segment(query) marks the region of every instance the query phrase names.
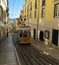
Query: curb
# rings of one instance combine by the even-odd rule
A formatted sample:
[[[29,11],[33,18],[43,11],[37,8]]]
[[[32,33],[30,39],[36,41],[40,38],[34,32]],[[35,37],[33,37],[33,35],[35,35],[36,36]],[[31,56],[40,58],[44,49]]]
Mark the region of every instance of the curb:
[[[14,45],[14,50],[16,57],[18,64],[19,65],[21,65],[17,52],[15,47]]]

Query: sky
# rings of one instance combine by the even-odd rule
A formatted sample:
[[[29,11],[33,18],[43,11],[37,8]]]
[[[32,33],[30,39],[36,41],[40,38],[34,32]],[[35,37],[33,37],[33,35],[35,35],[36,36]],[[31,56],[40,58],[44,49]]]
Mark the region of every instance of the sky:
[[[10,18],[14,19],[19,17],[20,16],[20,12],[23,8],[23,7],[25,0],[8,0],[9,13],[9,18]]]

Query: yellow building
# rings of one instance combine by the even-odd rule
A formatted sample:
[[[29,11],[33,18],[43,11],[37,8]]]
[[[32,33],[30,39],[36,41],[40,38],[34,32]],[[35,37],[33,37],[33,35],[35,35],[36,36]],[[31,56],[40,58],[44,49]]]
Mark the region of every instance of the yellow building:
[[[14,30],[15,31],[19,30],[19,26],[24,24],[23,23],[20,19],[21,18],[16,18],[13,24]]]
[[[14,31],[17,31],[19,27],[18,20],[19,22],[19,18],[16,18],[13,25],[14,27]]]
[[[58,37],[59,33],[59,30],[58,32],[59,28],[59,13],[58,15],[59,11],[59,0],[40,0],[40,4],[41,4],[40,7],[40,12],[38,12],[42,14],[39,14],[39,30],[42,30],[44,33],[44,37],[46,40],[47,38],[50,43],[52,43],[50,42],[54,43],[54,44],[59,46],[59,40],[58,42],[59,37],[58,39],[59,35]],[[42,2],[42,5],[41,3]]]
[[[25,0],[25,2],[24,9],[27,20],[28,20],[32,21],[30,20],[34,21],[35,18],[36,20],[37,16],[38,5],[38,1],[40,0]]]
[[[38,31],[36,32],[40,32],[41,30],[44,34],[44,39],[48,39],[48,41],[54,43],[54,44],[59,46],[59,40],[58,42],[59,37],[58,39],[59,35],[58,37],[59,32],[58,29],[59,31],[59,0],[25,0],[25,3],[24,8],[25,14],[29,24],[31,26],[32,32],[34,28]],[[53,37],[55,36],[57,39],[57,40]],[[39,33],[36,34],[38,35]],[[58,34],[56,34],[57,32]],[[55,34],[57,35],[54,35]]]

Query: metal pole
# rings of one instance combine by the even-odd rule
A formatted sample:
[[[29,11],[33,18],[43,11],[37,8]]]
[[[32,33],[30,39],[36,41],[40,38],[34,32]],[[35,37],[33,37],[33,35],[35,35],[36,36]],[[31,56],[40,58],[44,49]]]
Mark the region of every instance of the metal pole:
[[[39,0],[38,1],[38,12],[37,23],[37,41],[38,39],[38,31],[39,27],[38,29],[39,23]]]

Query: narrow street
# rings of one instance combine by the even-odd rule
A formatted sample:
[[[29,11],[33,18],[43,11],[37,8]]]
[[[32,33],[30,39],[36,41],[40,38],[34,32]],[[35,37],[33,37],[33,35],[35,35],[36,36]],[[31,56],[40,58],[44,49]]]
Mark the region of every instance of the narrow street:
[[[57,61],[55,58],[54,58],[50,56],[45,54],[39,49],[39,50],[32,45],[33,44],[25,45],[21,45],[16,41],[17,39],[16,34],[14,35],[13,33],[13,39],[15,47],[17,51],[17,52],[21,65],[59,65],[58,59]],[[31,43],[32,43],[32,42],[31,41]]]
[[[59,0],[0,0],[0,65],[59,65]]]
[[[59,65],[59,64],[58,60],[57,60],[49,55],[44,54],[39,48],[39,50],[31,44],[27,45],[21,45],[17,42],[17,38],[16,34],[10,34],[8,38],[7,36],[5,40],[3,40],[3,41],[0,45],[0,65],[19,65],[19,63],[20,61],[20,65]],[[15,49],[18,56],[19,60],[18,62],[18,60],[15,53]],[[14,50],[14,46],[15,48]],[[32,43],[32,42],[31,41],[31,43]]]

